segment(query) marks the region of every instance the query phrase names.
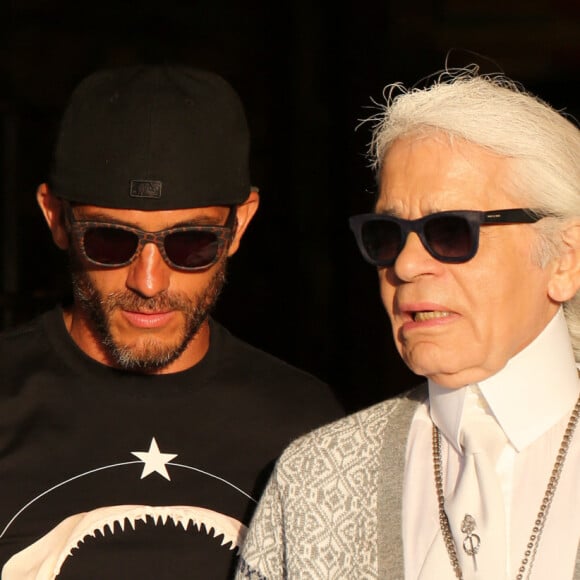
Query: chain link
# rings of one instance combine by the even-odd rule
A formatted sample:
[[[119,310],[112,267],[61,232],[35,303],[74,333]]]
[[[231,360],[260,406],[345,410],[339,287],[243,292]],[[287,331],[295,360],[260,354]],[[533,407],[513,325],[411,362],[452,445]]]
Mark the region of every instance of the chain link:
[[[527,578],[529,578],[545,523],[559,480],[574,432],[577,426],[580,415],[580,395],[568,422],[542,501],[517,574],[515,580],[523,580],[527,568]],[[437,427],[433,423],[432,436],[432,447],[435,482],[438,503],[439,521],[443,538],[456,578],[462,579],[463,577],[457,554],[456,548],[445,509],[445,499],[443,490],[441,436]]]

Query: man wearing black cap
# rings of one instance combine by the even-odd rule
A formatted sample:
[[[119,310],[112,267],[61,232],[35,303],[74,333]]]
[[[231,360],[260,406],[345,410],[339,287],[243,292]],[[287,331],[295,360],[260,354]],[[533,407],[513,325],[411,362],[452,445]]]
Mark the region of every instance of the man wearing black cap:
[[[249,132],[240,100],[225,80],[211,73],[183,67],[126,67],[96,73],[84,80],[74,92],[62,119],[49,182],[39,186],[37,198],[57,246],[69,254],[74,301],[0,337],[2,384],[0,391],[0,560],[3,580],[89,578],[228,578],[248,523],[274,459],[289,440],[343,414],[331,390],[317,379],[237,339],[210,316],[225,280],[226,260],[235,253],[259,203],[258,191],[249,184]]]

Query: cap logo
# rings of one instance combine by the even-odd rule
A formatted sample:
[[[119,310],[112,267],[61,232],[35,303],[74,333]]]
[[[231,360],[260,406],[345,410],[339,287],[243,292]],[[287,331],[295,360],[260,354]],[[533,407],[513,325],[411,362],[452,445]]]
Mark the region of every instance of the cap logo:
[[[160,198],[162,190],[162,182],[157,180],[130,180],[130,187],[129,196],[137,198]]]

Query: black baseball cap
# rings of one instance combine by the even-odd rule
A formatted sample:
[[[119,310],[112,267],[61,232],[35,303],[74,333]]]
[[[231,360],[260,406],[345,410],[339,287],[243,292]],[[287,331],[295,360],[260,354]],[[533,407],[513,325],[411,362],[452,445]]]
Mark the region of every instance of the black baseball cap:
[[[243,202],[250,194],[249,159],[250,140],[247,122],[240,98],[228,82],[215,73],[179,65],[145,65],[114,68],[96,72],[84,79],[73,92],[65,109],[57,137],[49,184],[55,195],[72,202],[111,208],[150,210],[178,209],[219,205],[233,205]]]

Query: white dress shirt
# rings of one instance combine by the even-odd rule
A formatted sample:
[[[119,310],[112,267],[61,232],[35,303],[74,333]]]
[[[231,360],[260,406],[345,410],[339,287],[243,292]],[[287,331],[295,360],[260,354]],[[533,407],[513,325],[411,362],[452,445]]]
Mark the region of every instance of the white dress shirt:
[[[561,308],[543,331],[529,346],[512,358],[502,370],[480,383],[457,389],[448,389],[429,381],[429,403],[421,406],[413,418],[406,455],[405,478],[403,501],[403,532],[406,580],[413,580],[418,577],[429,549],[440,530],[432,460],[432,420],[442,432],[443,481],[444,493],[448,498],[458,478],[461,451],[459,435],[463,416],[468,405],[481,405],[494,416],[506,435],[507,441],[498,459],[496,469],[501,480],[506,513],[507,560],[505,564],[506,578],[515,578],[522,559],[551,474],[567,423],[580,392],[577,369],[563,312]],[[531,571],[531,579],[571,580],[580,538],[580,425],[574,435],[541,537]],[[446,561],[446,569],[423,572],[423,577],[443,580],[455,578],[451,564]]]

